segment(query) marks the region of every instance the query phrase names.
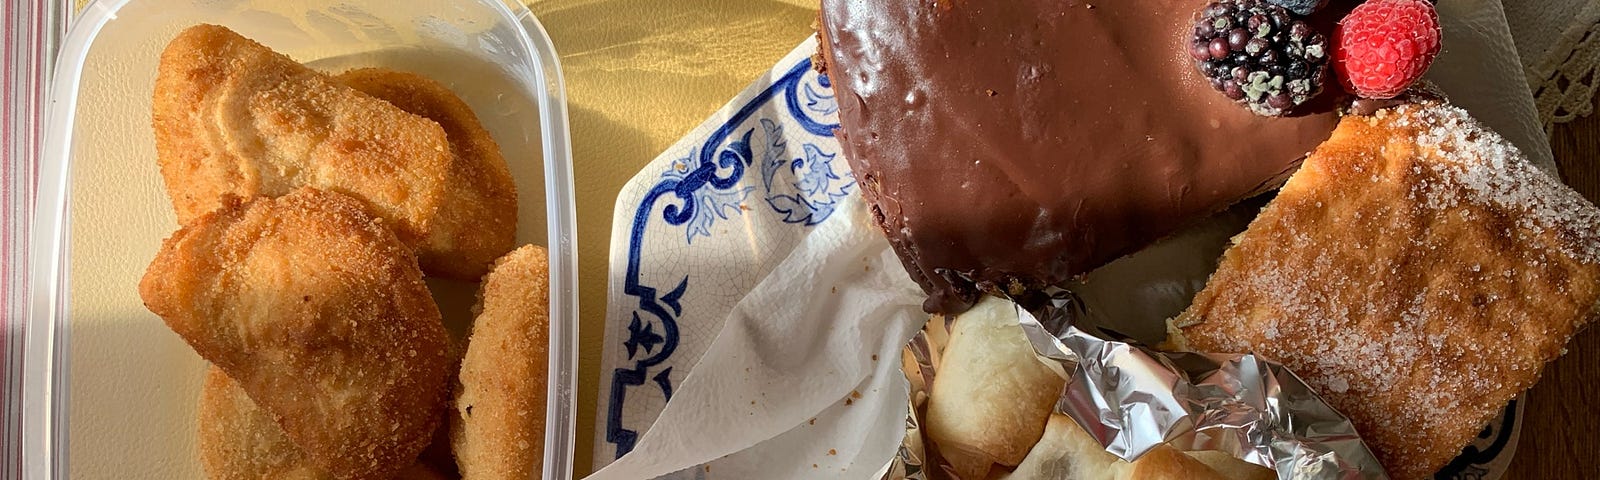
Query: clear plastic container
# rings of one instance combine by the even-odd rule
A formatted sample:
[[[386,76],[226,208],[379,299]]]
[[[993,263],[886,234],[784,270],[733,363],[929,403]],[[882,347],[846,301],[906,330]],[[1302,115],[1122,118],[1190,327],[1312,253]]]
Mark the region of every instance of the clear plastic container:
[[[160,50],[178,31],[198,23],[222,24],[311,66],[334,70],[358,66],[383,66],[422,73],[448,84],[472,106],[503,149],[520,189],[518,242],[546,244],[551,252],[551,354],[544,479],[572,477],[577,323],[575,216],[566,107],[557,57],[542,26],[518,0],[395,1],[375,0],[112,0],[89,3],[63,43],[50,91],[30,259],[32,293],[27,327],[23,438],[24,475],[28,478],[192,478],[200,476],[193,442],[195,402],[205,363],[139,303],[136,284],[160,243],[176,226],[156,168],[149,104]],[[440,300],[441,309],[459,310],[470,298],[470,286],[436,285],[469,299]]]

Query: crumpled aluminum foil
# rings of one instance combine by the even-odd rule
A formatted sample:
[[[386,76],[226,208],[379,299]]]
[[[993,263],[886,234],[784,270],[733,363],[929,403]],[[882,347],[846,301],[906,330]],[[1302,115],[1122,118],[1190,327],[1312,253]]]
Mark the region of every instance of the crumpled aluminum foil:
[[[1019,322],[1039,356],[1055,361],[1074,374],[1054,410],[1071,417],[1112,453],[1129,462],[1162,443],[1187,451],[1216,450],[1274,470],[1280,480],[1323,480],[1388,479],[1387,474],[1348,420],[1327,404],[1296,375],[1281,365],[1253,355],[1159,352],[1142,346],[1109,329],[1074,323],[1085,316],[1082,306],[1069,292],[1060,292],[1046,306],[1033,313],[1018,306]],[[918,398],[924,398],[935,372],[927,359],[927,340],[920,332],[906,349],[918,362],[918,373],[926,383],[914,382],[906,442],[884,479],[923,478],[929,456],[921,439]],[[908,454],[914,442],[916,455]]]
[[[925,334],[919,331],[906,346],[904,354],[914,363],[905,367],[910,389],[908,412],[906,422],[906,433],[896,457],[892,460],[882,477],[885,480],[929,480],[927,468],[936,468],[933,462],[929,462],[921,429],[922,408],[926,403],[935,373],[931,352],[931,346]],[[942,318],[936,317],[935,322]]]
[[[1075,373],[1055,409],[1073,418],[1112,453],[1129,462],[1163,442],[1184,451],[1215,450],[1273,469],[1281,480],[1337,479],[1388,479],[1384,469],[1360,438],[1351,422],[1332,408],[1288,368],[1255,355],[1158,352],[1133,343],[1108,330],[1084,326],[1101,334],[1097,337],[1073,323],[1082,316],[1082,304],[1069,294],[1060,294],[1037,313],[1018,307],[1019,320],[1036,352]]]

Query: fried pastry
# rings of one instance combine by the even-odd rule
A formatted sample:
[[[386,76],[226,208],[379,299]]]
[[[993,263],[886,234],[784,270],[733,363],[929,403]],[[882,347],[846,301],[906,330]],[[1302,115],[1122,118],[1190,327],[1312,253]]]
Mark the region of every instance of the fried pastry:
[[[1276,478],[1271,470],[1243,462],[1228,456],[1215,457],[1209,452],[1182,452],[1172,447],[1163,445],[1151,450],[1132,463],[1125,462],[1108,452],[1075,422],[1065,415],[1051,414],[1042,436],[1014,471],[993,476],[998,480],[1056,479],[1067,480],[1261,480]],[[1203,461],[1195,456],[1205,454],[1208,458]],[[1228,469],[1226,475],[1220,468]]]
[[[986,296],[970,310],[955,317],[946,346],[931,387],[926,416],[927,437],[938,444],[942,454],[967,474],[984,471],[992,464],[1017,465],[1043,433],[1048,419],[1065,383],[1064,375],[1039,360],[1020,325],[1013,302]]]
[[[219,368],[212,366],[207,371],[199,404],[198,441],[201,462],[208,478],[216,480],[300,479],[313,480],[328,480],[335,478],[319,470],[293,442],[288,439],[283,430],[269,414],[257,407],[244,391]]]
[[[418,252],[419,263],[426,272],[465,280],[477,280],[487,272],[491,263],[514,247],[517,218],[517,195],[514,181],[498,146],[467,104],[444,85],[420,75],[378,68],[350,70],[334,78],[340,82],[364,93],[385,101],[405,111],[439,123],[446,134],[454,160],[446,184],[444,199]]]
[[[1436,100],[1381,110],[1374,117],[1348,116],[1226,253],[1208,285],[1176,322],[1192,349],[1214,352],[1254,352],[1285,363],[1350,419],[1395,480],[1425,479],[1455,456],[1508,401],[1537,382],[1543,365],[1561,355],[1570,338],[1593,319],[1600,296],[1600,212],[1576,193],[1533,167],[1514,147],[1460,110]]]
[[[138,286],[145,304],[202,356],[219,367],[283,428],[286,434],[322,470],[342,478],[387,478],[414,461],[431,437],[443,407],[451,363],[447,334],[411,251],[355,198],[305,187],[283,197],[225,201],[223,208],[199,217],[167,239]]]
[[[1218,451],[1185,451],[1185,455],[1205,465],[1223,478],[1235,480],[1274,480],[1278,478],[1274,470],[1240,460],[1230,454]]]
[[[1053,413],[1048,419],[1043,435],[1013,472],[1000,476],[1000,480],[1019,480],[1041,478],[1055,478],[1071,480],[1114,480],[1128,467],[1114,455],[1109,453],[1068,416]]]
[[[302,185],[345,193],[363,201],[411,246],[430,236],[430,226],[445,197],[452,159],[445,131],[439,125],[341,84],[222,26],[198,25],[182,31],[161,53],[152,105],[158,164],[179,222],[186,225],[223,205],[226,197],[284,196]]]
[[[286,435],[271,416],[254,404],[245,392],[220,369],[213,366],[208,369],[199,405],[199,431],[198,440],[202,463],[208,478],[215,480],[331,480],[336,478],[318,469]],[[420,461],[402,470],[395,478],[399,480],[431,480],[448,478]]]
[[[528,244],[497,260],[481,286],[479,309],[462,363],[452,417],[451,436],[458,467],[464,479],[517,479],[540,478],[543,466],[548,360],[549,303],[548,258],[545,248]]]

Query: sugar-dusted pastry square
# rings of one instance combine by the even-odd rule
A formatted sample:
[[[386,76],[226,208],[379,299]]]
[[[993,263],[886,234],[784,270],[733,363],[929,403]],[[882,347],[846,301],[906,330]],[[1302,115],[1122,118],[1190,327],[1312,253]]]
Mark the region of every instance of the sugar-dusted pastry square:
[[[1255,352],[1287,364],[1351,420],[1396,480],[1427,478],[1456,455],[1507,402],[1536,383],[1545,364],[1561,355],[1571,337],[1594,318],[1600,294],[1600,210],[1552,177],[1536,169],[1511,144],[1460,109],[1436,100],[1383,109],[1371,116],[1346,116],[1328,141],[1319,147],[1223,257],[1219,268],[1189,310],[1174,319],[1190,349],[1214,352]]]

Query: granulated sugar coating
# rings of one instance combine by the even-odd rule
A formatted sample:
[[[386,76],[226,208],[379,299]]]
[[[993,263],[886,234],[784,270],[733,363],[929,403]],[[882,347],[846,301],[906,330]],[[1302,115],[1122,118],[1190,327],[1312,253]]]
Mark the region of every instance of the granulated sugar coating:
[[[1225,255],[1218,270],[1190,308],[1176,320],[1191,347],[1204,352],[1255,352],[1287,364],[1351,419],[1395,480],[1424,479],[1452,459],[1509,400],[1535,383],[1544,364],[1560,355],[1569,339],[1594,316],[1600,293],[1600,211],[1565,186],[1534,168],[1514,147],[1455,107],[1431,102],[1400,106],[1369,117],[1348,116]]]

